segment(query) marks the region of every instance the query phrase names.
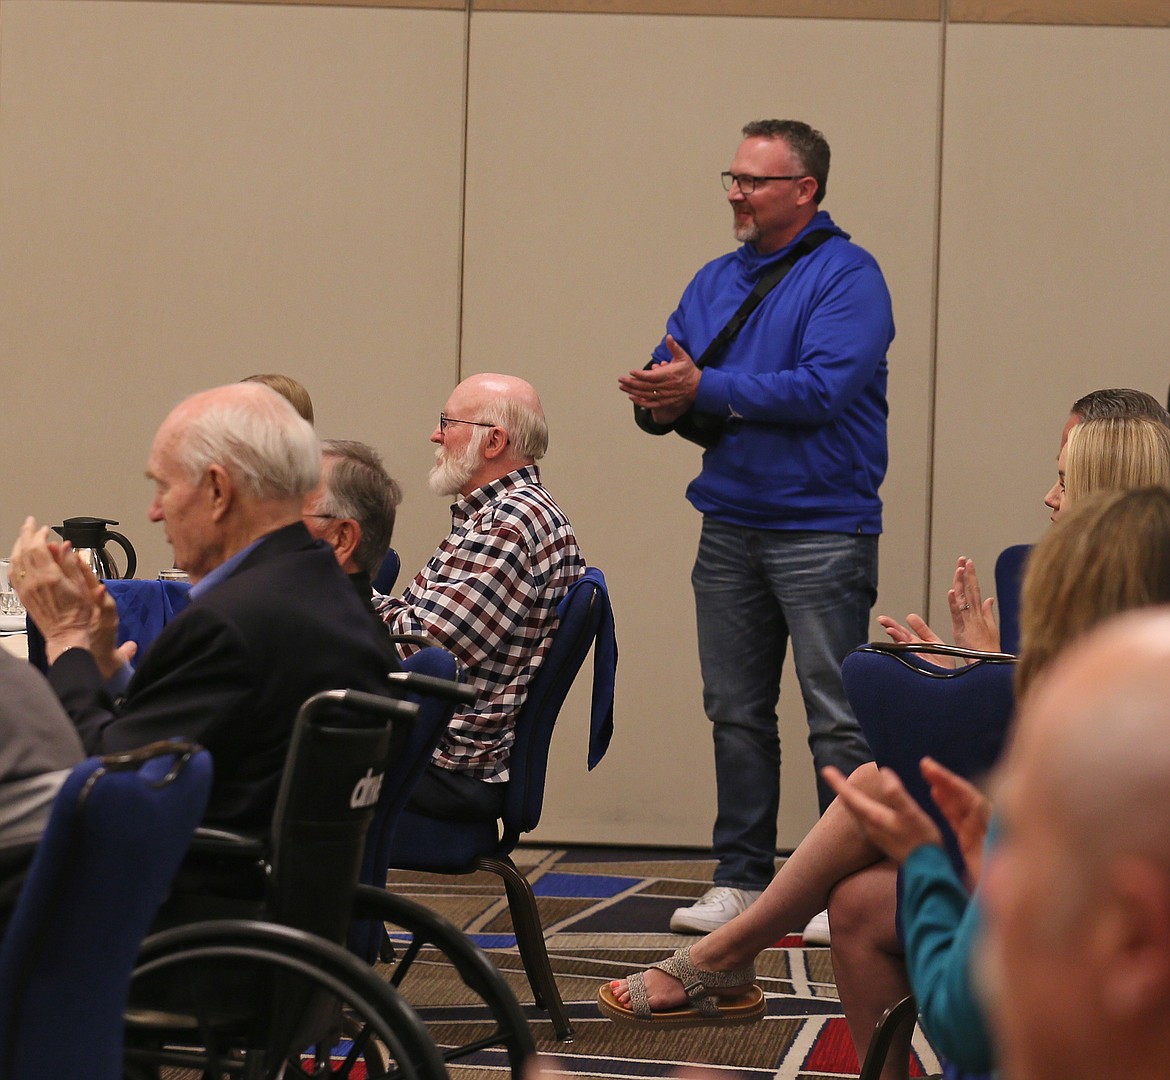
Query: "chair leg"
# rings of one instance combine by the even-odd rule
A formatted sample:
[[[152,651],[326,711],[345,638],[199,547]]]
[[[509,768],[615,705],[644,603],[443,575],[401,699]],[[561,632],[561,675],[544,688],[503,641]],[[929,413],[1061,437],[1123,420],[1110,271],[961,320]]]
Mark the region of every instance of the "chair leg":
[[[477,860],[477,867],[497,874],[503,879],[519,953],[535,997],[536,1004],[548,1012],[556,1039],[563,1042],[573,1042],[574,1033],[552,971],[534,894],[530,884],[508,856],[498,857],[482,857]]]
[[[917,1018],[917,1006],[913,995],[908,995],[887,1009],[876,1025],[872,1039],[857,1080],[878,1080],[887,1058],[892,1041],[900,1029],[908,1023],[913,1024]]]

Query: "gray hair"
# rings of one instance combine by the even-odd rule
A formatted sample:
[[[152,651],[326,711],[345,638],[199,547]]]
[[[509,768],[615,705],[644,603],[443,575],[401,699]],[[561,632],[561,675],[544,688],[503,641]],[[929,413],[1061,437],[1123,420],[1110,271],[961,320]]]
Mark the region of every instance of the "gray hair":
[[[174,452],[176,461],[192,480],[199,480],[213,463],[223,466],[244,494],[260,500],[301,498],[316,486],[320,478],[321,446],[312,426],[298,415],[293,406],[276,392],[256,384],[237,384],[240,390],[255,388],[255,393],[233,395],[211,392],[198,408],[192,408],[177,431]]]
[[[398,483],[388,475],[377,452],[366,444],[351,440],[325,440],[322,445],[323,455],[336,460],[324,472],[324,482],[318,512],[355,520],[361,528],[361,537],[353,557],[359,567],[372,576],[376,573],[390,546],[398,506],[402,499],[402,492]]]
[[[507,434],[515,458],[537,461],[543,457],[548,448],[548,434],[547,423],[543,414],[517,398],[500,396],[489,401],[480,411],[480,420],[502,428]],[[486,429],[476,430],[486,438]]]
[[[1170,427],[1170,415],[1165,407],[1150,394],[1129,388],[1109,388],[1093,391],[1077,400],[1070,409],[1070,413],[1079,416],[1083,421],[1123,418],[1149,419]]]
[[[814,204],[819,205],[826,194],[830,160],[830,148],[823,134],[806,123],[794,120],[765,119],[750,122],[741,129],[744,138],[782,139],[805,172],[817,181],[817,190],[814,196]]]

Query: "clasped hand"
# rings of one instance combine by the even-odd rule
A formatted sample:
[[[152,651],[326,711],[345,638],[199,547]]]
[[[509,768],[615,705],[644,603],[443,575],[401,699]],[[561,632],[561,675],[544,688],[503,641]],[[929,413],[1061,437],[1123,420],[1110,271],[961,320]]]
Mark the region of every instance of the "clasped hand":
[[[891,769],[881,768],[870,791],[863,791],[859,785],[850,783],[840,771],[830,765],[821,772],[843,804],[850,811],[869,840],[887,856],[900,864],[918,847],[924,844],[942,845],[942,835],[936,824],[909,794],[899,778]],[[954,832],[966,867],[968,888],[973,890],[981,875],[983,850],[991,809],[991,803],[974,785],[929,757],[924,757],[920,764],[922,775],[930,786],[931,797]]]
[[[666,344],[671,353],[671,361],[658,361],[646,369],[635,370],[619,378],[619,387],[634,405],[650,409],[656,423],[670,423],[682,416],[694,403],[702,374],[690,356],[671,335],[667,335]]]
[[[108,678],[135,655],[136,646],[132,641],[117,647],[118,614],[114,600],[89,567],[77,557],[70,542],[50,542],[48,526],[38,527],[34,518],[28,516],[23,523],[11,553],[11,574],[13,587],[29,615],[45,638],[46,654],[51,665],[68,648],[81,647],[92,653],[104,677]]]
[[[983,598],[974,563],[970,558],[959,556],[951,588],[948,592],[948,606],[951,614],[954,645],[980,651],[998,651],[1000,647],[999,630],[994,617],[994,597]],[[907,616],[905,625],[888,616],[880,615],[877,620],[893,641],[912,645],[933,644],[945,644],[920,615],[913,613]],[[923,654],[923,659],[940,666],[962,666],[968,662],[960,658]]]

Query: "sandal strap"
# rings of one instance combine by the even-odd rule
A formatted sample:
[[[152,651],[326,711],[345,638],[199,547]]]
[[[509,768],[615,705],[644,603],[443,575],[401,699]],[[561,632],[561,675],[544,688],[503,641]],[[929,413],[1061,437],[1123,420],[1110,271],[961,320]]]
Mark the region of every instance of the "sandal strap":
[[[651,1020],[652,1014],[644,982],[644,975],[641,971],[627,976],[627,984],[630,996],[629,1006],[635,1018],[642,1020]]]
[[[688,997],[697,1009],[705,1015],[715,1015],[719,1013],[718,1003],[708,995],[709,988],[746,987],[754,983],[755,979],[754,965],[730,971],[720,972],[697,968],[690,960],[690,946],[678,949],[673,956],[651,966],[668,973],[680,981]],[[631,993],[631,1006],[634,998]]]

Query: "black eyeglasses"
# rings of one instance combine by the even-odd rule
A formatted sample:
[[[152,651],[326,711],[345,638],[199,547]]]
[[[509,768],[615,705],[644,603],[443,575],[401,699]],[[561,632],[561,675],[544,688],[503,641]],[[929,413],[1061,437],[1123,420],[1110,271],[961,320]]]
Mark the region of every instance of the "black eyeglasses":
[[[334,520],[339,519],[339,515],[334,514],[302,513],[301,518],[313,518],[325,520]]]
[[[724,189],[729,192],[733,184],[737,184],[742,195],[751,195],[759,184],[769,181],[797,180],[805,178],[801,175],[765,176],[756,176],[745,174],[735,174],[729,171],[721,172],[721,178]]]
[[[491,428],[498,425],[490,423],[470,421],[448,417],[444,414],[440,413],[439,429],[441,433],[445,432],[446,428],[449,424],[461,424]]]

